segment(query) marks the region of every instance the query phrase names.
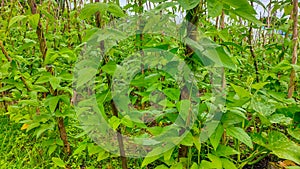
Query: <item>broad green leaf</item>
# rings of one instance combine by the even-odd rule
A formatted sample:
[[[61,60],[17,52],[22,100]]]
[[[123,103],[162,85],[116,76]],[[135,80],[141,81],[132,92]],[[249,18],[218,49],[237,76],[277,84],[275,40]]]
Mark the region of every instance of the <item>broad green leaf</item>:
[[[144,159],[142,163],[141,167],[143,167],[151,163],[160,158],[163,154],[156,152],[156,149],[153,150],[147,154],[147,155]],[[151,155],[154,154],[156,155]]]
[[[15,87],[10,85],[6,85],[2,87],[0,87],[0,92],[8,91],[9,90]]]
[[[232,12],[237,15],[257,25],[261,26],[263,25],[262,22],[259,21],[255,16],[255,15],[249,13],[244,10],[245,9],[240,8],[238,9],[237,9],[233,11]]]
[[[265,85],[269,84],[269,82],[262,82],[260,83],[253,84],[252,83],[251,88],[258,90],[262,89]]]
[[[89,143],[91,144],[88,144],[88,150],[89,156],[91,156],[95,154],[102,152],[100,151],[104,151],[100,146],[92,144],[94,143]]]
[[[230,85],[232,86],[236,93],[240,98],[249,97],[251,96],[250,92],[243,88],[239,86],[237,86],[231,83]]]
[[[217,47],[216,50],[220,59],[222,64],[223,64],[224,67],[234,70],[236,70],[236,66],[233,62],[231,58],[230,58],[228,53],[222,48],[224,47]]]
[[[178,5],[178,3],[174,1],[170,1],[172,2],[166,2],[162,3],[159,5],[155,7],[154,11],[160,11],[168,8],[171,7]]]
[[[49,82],[49,79],[53,76],[49,73],[51,72],[43,72],[40,76],[36,81],[35,84],[43,84]]]
[[[214,168],[218,169],[222,169],[222,162],[220,158],[214,155],[210,154],[207,155],[210,160],[212,161],[212,166],[213,164]]]
[[[223,5],[220,1],[216,0],[209,0],[208,2],[207,0],[208,15],[213,18],[221,15],[223,7]]]
[[[224,169],[237,169],[237,168],[233,162],[227,159],[223,158],[221,158],[222,165]]]
[[[52,50],[48,50],[48,51],[45,58],[44,63],[44,65],[48,65],[53,64],[54,61],[60,56],[58,52]]]
[[[252,141],[250,137],[242,128],[236,127],[228,127],[230,128],[226,128],[226,131],[228,135],[233,137],[237,139],[247,145],[248,147],[253,148],[253,146]]]
[[[222,156],[225,157],[230,157],[228,156],[239,154],[239,152],[232,148],[231,147],[220,144],[214,154],[220,157]]]
[[[201,151],[201,146],[200,137],[201,136],[197,135],[193,137],[194,144],[197,150],[200,151]]]
[[[121,119],[117,118],[116,116],[112,116],[109,120],[110,127],[111,125],[113,129],[116,130],[121,123]]]
[[[8,26],[9,28],[14,24],[20,21],[22,21],[28,17],[23,15],[17,15],[19,16],[14,16],[10,21]]]
[[[179,100],[180,94],[180,90],[178,89],[172,88],[168,88],[163,90],[164,94],[166,94],[167,97],[175,101]]]
[[[79,14],[80,19],[86,19],[90,17],[96,13],[96,12],[105,13],[107,11],[108,7],[108,5],[104,3],[96,2],[98,3],[92,3],[86,4],[80,12],[80,16]]]
[[[287,138],[283,133],[276,131],[271,131],[268,135],[268,144],[265,145],[265,147],[269,149],[276,155],[280,158],[287,159],[292,161],[298,164],[300,164],[300,146],[295,143]]]
[[[211,162],[204,160],[202,160],[200,165],[200,169],[210,169],[215,168],[214,164]]]
[[[191,169],[198,169],[200,167],[198,167],[197,163],[194,162],[190,168]]]
[[[111,3],[109,4],[108,5],[108,11],[112,13],[112,15],[119,17],[121,17],[125,16],[125,15],[123,11],[118,5]]]
[[[88,68],[84,68],[80,70],[79,69],[77,80],[76,78],[77,82],[77,88],[82,86],[88,82],[88,81],[92,80],[95,75],[96,75],[97,69],[90,67],[86,67]]]
[[[293,5],[288,5],[284,6],[284,14],[288,16],[289,15],[290,15],[293,9]]]
[[[190,111],[191,107],[191,101],[189,100],[181,100],[180,103],[180,107],[179,111],[180,115],[184,121],[190,120],[187,118],[189,118],[189,114],[193,113]]]
[[[240,9],[250,14],[256,14],[256,12],[250,4],[249,4],[248,0],[237,0],[239,1],[233,0],[223,0],[222,2],[226,4],[231,6],[236,9]]]
[[[269,118],[271,119],[269,119],[271,123],[275,123],[284,125],[288,125],[292,124],[293,120],[292,118],[288,117],[284,116],[286,115],[280,114],[274,114]]]
[[[299,141],[300,141],[300,128],[297,128],[293,130],[289,128],[287,131],[288,131],[288,135],[289,134],[293,137]]]
[[[171,166],[170,169],[183,169],[184,167],[183,168],[183,164],[184,163],[180,162],[178,163],[177,163]]]
[[[178,0],[178,2],[182,7],[184,10],[189,10],[194,8],[198,5],[200,1],[198,0]]]
[[[221,139],[224,131],[224,129],[222,125],[218,125],[217,129],[215,131],[211,136],[210,138],[209,138],[212,145],[215,151],[219,145]]]
[[[55,164],[56,165],[60,167],[64,167],[65,169],[65,165],[66,165],[64,161],[61,159],[56,157],[52,157],[52,160]]]
[[[59,101],[60,97],[58,96],[52,96],[48,97],[45,101],[45,105],[49,107],[51,113],[54,113],[56,107]]]
[[[28,19],[29,19],[29,22],[33,29],[36,29],[38,25],[40,17],[40,14],[32,14],[34,15],[30,15]]]
[[[82,143],[73,153],[73,155],[80,154],[87,148],[87,143]]]
[[[48,89],[43,86],[37,85],[32,85],[31,89],[32,91],[41,92],[48,92]]]
[[[243,114],[232,111],[229,111],[225,113],[224,114],[222,117],[221,121],[224,127],[226,127],[236,124],[243,122],[245,119],[246,121],[245,115]]]
[[[152,127],[148,127],[147,130],[148,131],[153,135],[155,136],[161,134],[163,132],[163,128],[159,126],[156,126]]]
[[[165,152],[164,153],[164,160],[166,161],[170,160],[170,159],[175,148],[176,147],[172,148],[169,150]]]
[[[54,90],[56,90],[59,86],[60,88],[60,83],[61,79],[57,77],[51,77],[49,80],[51,85]]]
[[[144,33],[146,33],[147,31],[151,31],[149,32],[153,31],[154,27],[157,27],[157,20],[158,22],[161,18],[162,17],[158,15],[154,15],[152,16],[148,19],[146,24],[143,30]],[[153,43],[151,40],[151,46],[153,46],[154,41]]]
[[[165,2],[167,0],[148,0],[153,3]]]
[[[109,152],[103,151],[99,153],[97,159],[97,161],[101,161],[109,157],[111,155],[108,153]]]
[[[191,132],[188,132],[184,138],[181,142],[180,144],[187,146],[193,146],[193,136]]]
[[[168,169],[170,168],[163,164],[161,165],[160,165],[154,168],[157,169]]]
[[[35,135],[36,133],[36,138],[38,139],[42,133],[43,133],[48,130],[53,130],[54,128],[54,124],[52,123],[48,124],[43,124],[36,130]]]
[[[52,156],[50,155],[56,150],[57,146],[58,145],[50,145],[48,149],[48,156]]]
[[[109,61],[108,63],[104,65],[101,69],[106,73],[112,75],[113,75],[117,67],[116,63],[112,61]]]
[[[29,105],[34,106],[38,106],[39,104],[38,100],[32,99],[30,100],[23,100],[19,101],[20,104],[24,106],[24,105],[28,106]]]
[[[35,128],[40,126],[40,123],[33,123],[29,124],[29,125],[26,130],[26,132],[27,132]]]

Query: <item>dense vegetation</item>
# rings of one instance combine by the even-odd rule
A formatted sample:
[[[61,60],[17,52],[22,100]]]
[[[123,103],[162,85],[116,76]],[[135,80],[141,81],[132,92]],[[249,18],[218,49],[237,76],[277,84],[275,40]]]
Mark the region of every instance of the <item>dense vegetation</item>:
[[[267,2],[256,0],[132,0],[123,1],[115,0],[94,1],[60,0],[56,1],[46,0],[1,0],[0,19],[0,125],[0,168],[150,168],[162,169],[167,168],[216,169],[253,168],[300,168],[300,95],[299,84],[300,66],[296,59],[299,53],[298,32],[298,0],[271,0]]]

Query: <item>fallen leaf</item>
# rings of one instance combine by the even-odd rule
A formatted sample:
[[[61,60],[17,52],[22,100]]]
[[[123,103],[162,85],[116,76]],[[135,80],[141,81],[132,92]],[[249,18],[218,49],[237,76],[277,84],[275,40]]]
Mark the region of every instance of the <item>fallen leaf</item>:
[[[21,128],[21,130],[26,130],[29,126],[29,124],[24,123]]]

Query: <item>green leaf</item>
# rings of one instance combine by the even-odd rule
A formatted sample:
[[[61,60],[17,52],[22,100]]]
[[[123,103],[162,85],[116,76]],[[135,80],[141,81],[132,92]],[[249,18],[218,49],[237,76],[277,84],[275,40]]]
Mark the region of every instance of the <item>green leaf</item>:
[[[40,14],[32,14],[34,15],[30,15],[28,19],[29,19],[29,22],[33,29],[35,30],[37,27],[39,22],[40,16]]]
[[[292,118],[288,117],[284,116],[286,115],[280,114],[274,114],[269,118],[271,119],[269,119],[271,123],[275,123],[283,125],[288,125],[292,124],[293,120]]]
[[[217,128],[213,134],[212,134],[210,138],[209,138],[212,145],[214,149],[215,151],[219,145],[221,139],[223,134],[224,130],[223,126],[219,124]]]
[[[201,151],[201,146],[200,137],[201,136],[197,135],[193,137],[193,141],[195,146],[198,151]]]
[[[235,111],[229,111],[225,113],[224,114],[222,117],[221,121],[224,127],[226,127],[236,124],[243,122],[245,119],[246,121],[245,115],[241,113],[239,113]]]
[[[31,88],[32,91],[41,92],[48,92],[48,89],[43,86],[37,85],[32,85]]]
[[[14,17],[9,21],[9,25],[8,26],[9,28],[14,24],[27,18],[28,17],[23,15],[19,15]]]
[[[221,156],[228,157],[232,155],[240,154],[239,153],[239,152],[232,148],[231,147],[220,144],[214,154],[221,157]]]
[[[56,157],[52,157],[52,160],[55,164],[56,165],[60,167],[64,167],[65,169],[65,165],[66,165],[64,161],[61,159]]]
[[[54,128],[54,124],[52,123],[48,124],[42,124],[35,132],[37,140],[38,139],[42,133],[43,133],[48,130],[53,130]]]
[[[5,86],[0,88],[0,92],[8,91],[9,90],[15,87],[10,85],[5,85]]]
[[[184,167],[183,168],[183,163],[181,162],[177,163],[176,163],[171,166],[170,169],[183,169]]]
[[[256,14],[256,12],[253,8],[249,3],[248,0],[237,0],[239,1],[233,0],[223,0],[222,2],[235,8],[235,9],[239,9],[243,10],[247,13],[252,14]]]
[[[200,1],[198,0],[178,0],[178,2],[182,7],[184,10],[189,10],[194,8],[198,5]]]
[[[121,123],[121,119],[117,118],[116,116],[112,116],[109,120],[110,127],[111,125],[113,129],[116,130]]]
[[[96,3],[92,3],[86,4],[80,12],[80,16],[79,14],[80,19],[85,19],[90,17],[96,13],[96,12],[100,12],[102,14],[106,12],[108,8],[107,4],[98,2]]]
[[[153,162],[158,159],[163,155],[162,152],[163,148],[162,147],[159,147],[155,148],[147,154],[142,163],[141,167],[143,167]]]
[[[54,64],[52,63],[60,56],[59,53],[50,49],[47,53],[43,64],[46,65]]]
[[[265,85],[269,84],[269,82],[262,82],[260,83],[253,84],[252,83],[251,88],[258,90],[262,89]]]
[[[59,86],[60,88],[60,83],[61,79],[57,77],[51,77],[49,80],[51,85],[54,90],[56,90]]]
[[[50,147],[48,149],[48,156],[52,156],[50,155],[56,150],[57,146],[58,145],[50,145]]]
[[[197,163],[194,162],[190,168],[191,169],[198,169],[198,167]]]
[[[172,148],[164,153],[164,160],[166,161],[170,160],[170,159],[175,148],[176,147]]]
[[[250,92],[249,92],[245,89],[239,86],[237,86],[231,83],[230,85],[232,86],[236,93],[240,98],[249,97],[251,96]]]
[[[190,111],[191,107],[191,101],[189,100],[182,100],[178,103],[180,103],[179,115],[183,118],[181,119],[184,119],[184,121],[189,120],[188,118],[187,120],[189,113],[191,113],[193,112],[190,112]]]
[[[50,72],[43,72],[36,81],[35,84],[43,84],[49,82],[49,80],[52,76]]]
[[[237,168],[233,162],[227,159],[223,158],[221,158],[222,165],[224,169],[237,169]]]
[[[207,160],[202,160],[200,165],[200,169],[210,169],[215,168],[215,167],[212,162],[206,161]]]
[[[92,78],[96,75],[97,69],[90,67],[86,67],[88,68],[84,68],[80,70],[79,69],[77,80],[77,88],[82,86],[92,79],[94,79]]]
[[[81,152],[84,151],[87,147],[87,143],[82,143],[73,153],[73,155],[79,154],[83,153]]]
[[[160,165],[154,168],[157,169],[168,169],[170,168],[163,164],[161,165]]]
[[[27,132],[35,128],[40,126],[40,123],[31,123],[27,129],[26,128],[26,132]]]
[[[109,61],[108,63],[104,65],[101,69],[106,73],[112,75],[113,75],[117,67],[116,63],[113,61]]]
[[[287,130],[289,135],[290,135],[299,141],[300,141],[300,128],[297,128],[293,130],[289,128],[288,130]]]
[[[207,0],[208,15],[213,18],[221,15],[223,7],[223,4],[217,0],[209,0],[208,2]]]
[[[167,97],[175,101],[178,101],[180,96],[180,90],[175,88],[168,88],[163,90],[164,94],[166,94]]]
[[[258,20],[254,15],[249,13],[243,9],[242,8],[238,8],[240,9],[237,9],[231,12],[253,23],[257,25],[261,26],[264,24]]]
[[[187,146],[193,146],[193,136],[191,132],[188,132],[184,138],[181,142],[180,144]]]
[[[95,145],[92,143],[91,142],[88,146],[88,150],[89,156],[92,156],[93,155],[101,152],[104,151],[100,146]]]
[[[233,137],[237,139],[247,145],[248,147],[253,148],[253,146],[252,141],[250,137],[242,128],[236,127],[229,127],[231,128],[227,128],[226,131],[228,135]]]
[[[109,152],[103,151],[99,153],[97,159],[97,161],[101,161],[109,157],[111,155],[108,153]]]
[[[276,155],[280,158],[287,159],[293,161],[298,164],[300,164],[300,146],[295,143],[287,138],[283,133],[276,131],[271,131],[268,135],[268,144],[265,145],[265,147],[269,149]]]
[[[224,47],[217,47],[216,50],[221,61],[224,67],[234,70],[236,70],[236,66],[232,60],[229,56],[229,54],[222,48]]]
[[[213,164],[214,168],[218,169],[222,169],[222,162],[220,158],[214,155],[210,154],[207,155],[210,160],[212,161],[212,166]]]
[[[48,97],[45,101],[45,105],[48,106],[49,106],[51,114],[52,113],[54,113],[56,107],[59,101],[60,97],[58,96],[52,96]]]
[[[123,11],[118,5],[111,3],[109,4],[108,5],[108,11],[112,13],[112,15],[119,17],[124,17],[125,15]]]

